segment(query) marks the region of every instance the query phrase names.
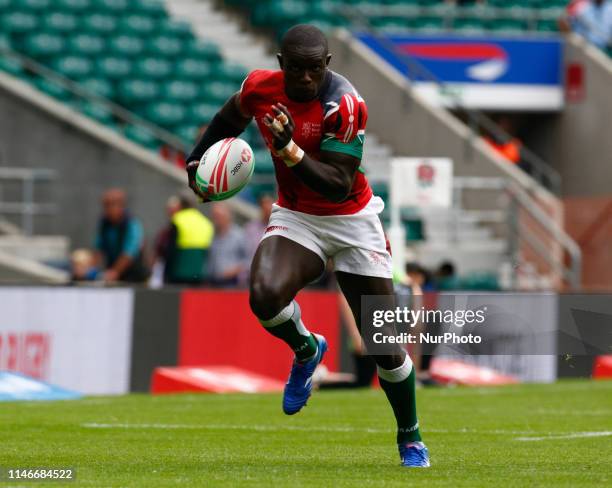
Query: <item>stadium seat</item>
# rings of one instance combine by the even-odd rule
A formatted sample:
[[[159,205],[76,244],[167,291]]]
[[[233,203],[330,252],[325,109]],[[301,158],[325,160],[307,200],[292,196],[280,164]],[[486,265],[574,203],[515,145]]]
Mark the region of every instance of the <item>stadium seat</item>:
[[[194,145],[197,139],[200,132],[200,127],[196,125],[185,125],[177,128],[174,132],[177,136],[183,140],[186,144],[190,145]]]
[[[54,7],[61,11],[67,12],[78,13],[84,13],[90,11],[92,8],[92,0],[54,0]]]
[[[103,105],[99,103],[88,101],[83,101],[75,106],[79,111],[88,116],[106,125],[114,125],[114,117],[111,111]]]
[[[74,36],[71,36],[68,40],[68,48],[71,53],[84,56],[96,56],[106,52],[106,42],[104,38],[100,36],[89,34],[78,34]]]
[[[511,18],[496,18],[488,22],[487,26],[489,30],[502,33],[520,33],[525,32],[528,28],[528,24],[526,20],[517,19]]]
[[[43,15],[42,29],[51,32],[65,35],[69,35],[77,30],[78,24],[78,17],[70,13],[54,12]]]
[[[161,18],[166,16],[167,14],[163,0],[130,0],[130,10],[153,18]]]
[[[241,84],[248,74],[244,68],[240,65],[235,64],[231,63],[219,63],[216,67],[211,74],[213,77],[222,81],[235,82],[233,83]]]
[[[186,114],[186,109],[182,106],[174,103],[164,102],[155,102],[146,107],[145,113],[151,122],[166,128],[179,125],[184,121]]]
[[[221,55],[218,47],[214,44],[209,42],[198,40],[193,40],[186,43],[185,49],[189,54],[189,55],[201,60],[214,61],[221,61]]]
[[[205,85],[202,89],[200,95],[203,100],[217,105],[223,103],[239,89],[239,84],[233,85],[223,82],[212,82]]]
[[[94,68],[93,62],[84,57],[71,55],[67,56],[63,56],[55,59],[51,65],[53,69],[70,79],[75,80],[89,76],[93,72]]]
[[[72,95],[70,91],[63,86],[58,83],[54,81],[49,80],[45,78],[37,78],[34,82],[37,88],[48,95],[63,101],[67,101],[71,99]]]
[[[168,82],[163,85],[161,94],[163,98],[170,101],[185,102],[191,101],[197,98],[199,91],[198,85],[196,83],[189,81],[178,81],[176,80]]]
[[[157,31],[156,26],[156,22],[151,18],[147,16],[136,14],[131,14],[119,19],[118,28],[122,33],[140,36],[148,36]]]
[[[209,123],[215,115],[219,109],[218,105],[214,105],[201,103],[199,104],[195,104],[190,106],[188,110],[188,115],[189,119],[199,126]]]
[[[162,22],[157,30],[161,35],[165,35],[169,37],[172,37],[185,39],[189,39],[193,36],[190,23],[183,21],[179,21],[167,20]]]
[[[168,60],[151,57],[140,59],[136,62],[135,69],[135,75],[140,77],[156,79],[157,80],[167,78],[173,72],[172,65]]]
[[[209,77],[213,71],[210,64],[204,61],[194,58],[186,58],[188,59],[183,59],[177,62],[175,66],[174,73],[177,77],[183,78],[189,80],[203,80]]]
[[[486,31],[486,26],[485,22],[482,18],[478,17],[467,17],[463,18],[459,17],[454,19],[452,24],[453,30],[469,33],[478,33]]]
[[[146,128],[139,125],[133,125],[129,124],[124,129],[124,135],[129,139],[152,150],[156,150],[160,145],[154,134]]]
[[[130,35],[120,35],[109,40],[109,52],[114,55],[121,57],[136,57],[142,54],[145,49],[144,42],[138,37]]]
[[[415,19],[413,25],[415,29],[422,31],[439,31],[444,30],[445,26],[444,18],[440,17],[420,17]]]
[[[2,30],[7,33],[20,34],[28,33],[36,30],[39,26],[39,22],[36,16],[30,13],[18,12],[12,12],[2,16]]]
[[[179,39],[166,36],[160,36],[155,38],[148,44],[147,49],[149,53],[155,56],[160,56],[170,58],[174,58],[180,55],[183,51],[183,42]]]
[[[110,99],[114,98],[115,94],[115,90],[113,84],[106,79],[102,78],[91,77],[80,80],[80,84],[82,87],[95,94]]]
[[[24,76],[25,72],[23,66],[21,62],[15,58],[11,58],[3,55],[0,59],[0,71],[8,73],[14,76],[20,77]]]
[[[128,60],[118,57],[108,56],[100,59],[96,62],[96,68],[100,76],[111,79],[118,79],[126,77],[132,72],[132,64]]]
[[[113,32],[117,29],[117,22],[116,18],[110,15],[99,13],[93,13],[95,14],[84,15],[81,22],[81,31],[84,33],[88,33],[102,35],[107,35]]]
[[[13,8],[29,12],[36,14],[47,11],[51,5],[51,0],[13,0],[12,5]]]
[[[120,82],[117,87],[117,97],[124,105],[128,106],[131,104],[142,102],[149,102],[154,100],[160,95],[160,88],[156,82],[149,80],[128,79]]]
[[[66,43],[63,37],[55,34],[43,33],[39,33],[27,37],[22,43],[23,51],[29,56],[33,58],[39,58],[59,55],[61,53],[65,50]]]
[[[260,149],[254,150],[255,164],[255,172],[262,174],[274,174],[274,165],[269,152],[267,149]]]
[[[112,13],[116,15],[121,14],[128,11],[129,4],[130,4],[129,0],[92,0],[92,8],[98,11]]]
[[[558,32],[559,30],[558,21],[551,19],[539,19],[536,24],[537,26],[537,30],[543,32]]]

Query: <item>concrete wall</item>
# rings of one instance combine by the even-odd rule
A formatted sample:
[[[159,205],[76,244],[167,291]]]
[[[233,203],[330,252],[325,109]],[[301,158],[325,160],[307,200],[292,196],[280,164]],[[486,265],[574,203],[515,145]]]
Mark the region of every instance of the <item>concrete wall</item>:
[[[563,183],[563,196],[600,196],[612,194],[612,132],[610,125],[612,118],[612,61],[606,55],[577,36],[572,35],[567,38],[565,49],[565,64],[578,63],[583,67],[585,80],[585,96],[583,100],[575,102],[568,100],[564,111],[538,130],[538,137],[534,137],[535,150],[546,157],[561,174]]]
[[[39,197],[58,206],[59,214],[54,218],[37,218],[35,224],[35,234],[53,234],[66,235],[71,239],[72,247],[91,246],[100,212],[100,195],[107,187],[118,186],[128,190],[131,212],[142,220],[149,244],[166,221],[165,204],[168,197],[186,188],[186,176],[184,171],[171,165],[152,152],[127,140],[120,135],[41,93],[15,78],[0,73],[0,164],[10,166],[54,169],[58,177]],[[233,203],[246,213],[253,211],[250,207],[246,208],[234,198]]]

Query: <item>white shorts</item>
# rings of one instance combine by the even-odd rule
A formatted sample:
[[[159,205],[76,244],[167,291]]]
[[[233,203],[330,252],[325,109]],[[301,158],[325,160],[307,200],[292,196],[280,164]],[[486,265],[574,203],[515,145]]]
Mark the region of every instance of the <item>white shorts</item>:
[[[366,206],[356,214],[332,216],[317,216],[287,209],[274,204],[268,226],[261,240],[274,236],[282,236],[291,240],[312,251],[319,256],[325,265],[330,257],[333,261],[335,270],[359,275],[392,278],[392,261],[387,246],[386,239],[379,216],[385,207],[381,197],[373,196]]]

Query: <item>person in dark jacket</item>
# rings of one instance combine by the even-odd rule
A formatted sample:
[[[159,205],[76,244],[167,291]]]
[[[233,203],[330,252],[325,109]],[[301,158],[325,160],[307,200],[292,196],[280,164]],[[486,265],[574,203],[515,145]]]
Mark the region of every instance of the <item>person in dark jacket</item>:
[[[95,247],[98,253],[98,263],[103,269],[103,279],[108,282],[122,282],[141,283],[147,280],[149,274],[143,260],[144,239],[142,226],[140,222],[129,214],[127,210],[127,201],[125,192],[120,189],[110,189],[104,192],[102,199],[103,213],[98,225],[98,230],[95,243]]]

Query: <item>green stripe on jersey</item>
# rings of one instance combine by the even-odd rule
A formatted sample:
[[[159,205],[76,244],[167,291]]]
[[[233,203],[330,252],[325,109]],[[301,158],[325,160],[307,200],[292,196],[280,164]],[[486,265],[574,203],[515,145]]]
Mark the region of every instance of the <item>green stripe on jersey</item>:
[[[319,148],[324,151],[337,152],[350,155],[360,159],[362,158],[363,152],[364,136],[357,136],[350,142],[346,143],[342,142],[335,137],[330,136],[323,139]]]

